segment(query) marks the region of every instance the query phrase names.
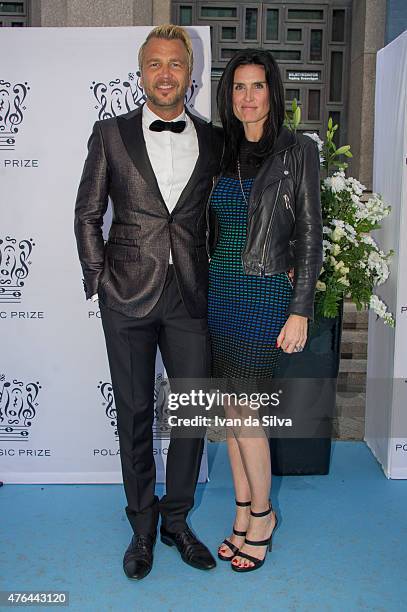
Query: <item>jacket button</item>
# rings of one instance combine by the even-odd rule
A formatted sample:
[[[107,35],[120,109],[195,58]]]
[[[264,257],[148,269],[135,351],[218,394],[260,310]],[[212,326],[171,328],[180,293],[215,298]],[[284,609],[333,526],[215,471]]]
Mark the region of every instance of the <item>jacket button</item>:
[[[171,214],[168,219],[168,223],[171,224],[173,222],[173,218]]]
[[[288,175],[289,174],[288,170],[284,170],[284,175]]]

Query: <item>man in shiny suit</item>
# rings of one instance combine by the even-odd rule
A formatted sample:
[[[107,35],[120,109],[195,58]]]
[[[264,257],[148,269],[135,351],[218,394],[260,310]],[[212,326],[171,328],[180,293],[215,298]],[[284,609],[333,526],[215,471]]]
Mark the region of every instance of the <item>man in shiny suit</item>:
[[[184,29],[168,24],[153,29],[138,52],[141,81],[147,100],[143,107],[124,115],[95,123],[88,145],[88,152],[78,192],[75,211],[75,231],[87,298],[99,300],[117,412],[123,478],[127,502],[126,512],[134,534],[123,560],[124,571],[129,578],[141,579],[151,571],[158,519],[161,513],[161,538],[164,543],[176,546],[185,562],[200,569],[210,569],[216,565],[214,558],[187,525],[186,518],[193,505],[204,441],[203,437],[171,437],[167,459],[166,494],[160,501],[155,494],[155,470],[152,429],[153,420],[155,361],[158,346],[170,379],[206,378],[210,374],[210,345],[206,318],[207,300],[208,262],[205,244],[205,207],[212,176],[218,172],[222,142],[218,129],[189,113],[184,106],[185,93],[190,85],[193,59],[191,41]],[[103,240],[101,227],[110,195],[113,208],[113,220],[106,246]]]

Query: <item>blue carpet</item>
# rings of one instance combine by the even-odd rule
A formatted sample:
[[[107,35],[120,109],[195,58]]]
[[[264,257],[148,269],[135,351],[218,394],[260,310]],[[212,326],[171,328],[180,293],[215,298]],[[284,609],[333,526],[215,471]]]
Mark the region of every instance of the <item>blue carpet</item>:
[[[125,498],[120,485],[8,485],[0,489],[1,514],[0,525],[0,590],[66,590],[70,592],[70,610],[77,612],[98,611],[162,611],[205,610],[342,611],[355,610],[394,611],[403,609],[407,598],[407,482],[387,480],[364,442],[336,442],[333,446],[331,470],[329,476],[274,477],[272,498],[281,520],[273,542],[273,551],[260,571],[243,575],[233,573],[227,563],[219,562],[217,568],[209,572],[194,570],[182,562],[175,550],[157,542],[154,567],[149,576],[141,582],[129,581],[122,572],[122,556],[131,536],[124,510]],[[212,551],[230,531],[234,514],[233,493],[225,444],[209,444],[210,483],[198,485],[196,509],[191,516],[191,525]]]

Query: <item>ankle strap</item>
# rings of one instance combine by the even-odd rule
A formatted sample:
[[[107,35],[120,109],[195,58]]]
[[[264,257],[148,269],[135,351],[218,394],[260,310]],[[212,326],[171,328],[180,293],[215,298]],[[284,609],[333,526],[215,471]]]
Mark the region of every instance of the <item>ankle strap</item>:
[[[251,516],[257,517],[261,517],[266,516],[272,512],[272,508],[271,503],[269,507],[266,511],[260,512],[254,512],[252,511],[250,512]]]
[[[236,530],[233,526],[233,533],[237,536],[242,536],[240,537],[246,536],[247,532],[248,531],[240,531]]]
[[[247,507],[251,505],[251,501],[243,502],[241,502],[237,500],[235,500],[236,505],[240,507]]]
[[[261,541],[257,541],[249,540],[246,538],[245,539],[245,543],[251,546],[265,546],[269,544],[271,538],[266,539]],[[240,555],[240,553],[237,554]]]

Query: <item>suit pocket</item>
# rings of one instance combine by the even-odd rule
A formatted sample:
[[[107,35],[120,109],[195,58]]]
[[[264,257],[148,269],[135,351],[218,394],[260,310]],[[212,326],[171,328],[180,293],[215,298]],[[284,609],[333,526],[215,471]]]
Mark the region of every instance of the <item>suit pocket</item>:
[[[127,262],[134,262],[140,260],[140,254],[139,247],[135,245],[125,244],[127,245],[108,242],[106,246],[106,255],[109,260]]]

